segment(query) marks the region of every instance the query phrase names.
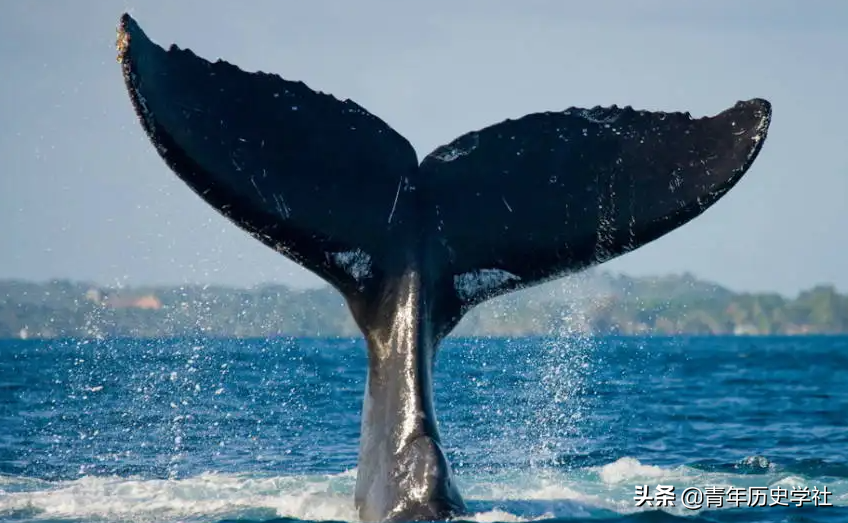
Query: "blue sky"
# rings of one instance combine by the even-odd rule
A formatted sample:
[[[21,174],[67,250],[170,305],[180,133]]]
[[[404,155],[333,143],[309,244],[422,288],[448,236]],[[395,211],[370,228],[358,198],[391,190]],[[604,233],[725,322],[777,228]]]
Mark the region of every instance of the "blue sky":
[[[463,132],[533,112],[612,103],[656,110],[687,110],[698,116],[717,113],[741,99],[764,97],[774,104],[774,117],[768,141],[751,171],[731,193],[695,221],[657,241],[604,266],[635,275],[688,271],[738,290],[774,290],[789,294],[823,281],[848,291],[848,125],[844,97],[848,89],[848,2],[760,0],[665,1],[540,1],[327,2],[146,0],[135,5],[108,0],[50,2],[0,2],[0,276],[39,279],[62,277],[126,284],[208,282],[245,285],[269,280],[314,286],[318,279],[249,237],[211,209],[171,174],[149,144],[133,114],[115,58],[115,24],[124,9],[132,13],[153,40],[165,45],[175,42],[209,59],[223,58],[248,70],[264,70],[307,83],[310,87],[353,99],[389,123],[412,142],[420,157]]]

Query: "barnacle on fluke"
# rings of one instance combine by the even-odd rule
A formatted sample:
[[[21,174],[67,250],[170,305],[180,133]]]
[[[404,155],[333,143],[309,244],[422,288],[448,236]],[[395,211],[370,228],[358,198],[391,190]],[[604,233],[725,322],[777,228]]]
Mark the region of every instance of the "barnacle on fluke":
[[[129,34],[125,29],[123,23],[119,23],[117,27],[116,47],[117,51],[117,62],[121,63],[123,61],[125,53],[129,45]]]

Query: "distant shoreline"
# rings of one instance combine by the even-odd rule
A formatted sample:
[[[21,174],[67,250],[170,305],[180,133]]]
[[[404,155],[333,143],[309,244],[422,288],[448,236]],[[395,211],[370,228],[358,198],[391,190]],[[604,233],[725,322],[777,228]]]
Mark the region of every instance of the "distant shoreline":
[[[589,273],[572,278],[566,278],[497,298],[472,309],[454,331],[451,337],[498,338],[580,336],[676,337],[707,336],[799,336],[848,334],[848,294],[841,294],[832,286],[822,284],[791,298],[774,293],[737,293],[687,274],[656,277],[634,277],[604,273]],[[245,288],[199,285],[116,288],[72,281],[29,282],[18,280],[0,280],[0,339],[178,339],[356,338],[361,336],[341,295],[331,287],[296,289],[278,283]]]

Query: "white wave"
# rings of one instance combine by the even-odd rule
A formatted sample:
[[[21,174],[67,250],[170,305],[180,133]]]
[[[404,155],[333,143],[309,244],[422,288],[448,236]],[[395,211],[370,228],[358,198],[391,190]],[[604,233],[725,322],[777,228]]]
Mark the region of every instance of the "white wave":
[[[180,480],[147,480],[113,477],[85,477],[78,480],[54,483],[48,488],[15,492],[0,493],[0,513],[28,510],[35,510],[41,519],[80,518],[138,522],[172,520],[181,520],[194,517],[213,518],[238,517],[248,512],[267,512],[272,516],[314,520],[356,521],[352,498],[354,479],[348,472],[334,476],[253,477],[242,475],[207,474]]]
[[[0,516],[24,511],[32,513],[32,517],[44,521],[63,519],[138,523],[236,518],[264,519],[283,517],[314,521],[358,521],[353,503],[356,470],[351,470],[335,475],[265,477],[242,474],[205,474],[180,480],[158,480],[112,477],[84,477],[73,481],[51,482],[20,477],[0,476]],[[827,487],[834,494],[827,500],[836,506],[848,506],[848,479],[827,482],[773,471],[759,475],[708,472],[682,466],[668,468],[642,464],[634,458],[623,458],[605,465],[572,471],[534,469],[467,476],[461,474],[456,478],[473,514],[461,519],[481,523],[503,522],[516,523],[556,517],[605,517],[651,509],[634,505],[635,485],[673,485],[678,493],[691,486],[702,488],[707,486],[762,487]],[[676,514],[696,515],[701,512],[688,510],[678,505],[667,510]]]
[[[619,483],[628,482],[634,479],[640,479],[651,478],[655,479],[664,478],[668,478],[671,471],[657,466],[644,465],[634,458],[622,458],[614,462],[606,465],[597,469],[600,478],[606,483]]]

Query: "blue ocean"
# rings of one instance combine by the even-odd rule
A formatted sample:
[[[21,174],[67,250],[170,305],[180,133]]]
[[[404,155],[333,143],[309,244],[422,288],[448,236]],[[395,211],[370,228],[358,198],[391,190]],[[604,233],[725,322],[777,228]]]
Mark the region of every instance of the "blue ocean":
[[[568,521],[643,522],[663,521],[772,522],[848,521],[848,337],[755,338],[589,338],[564,336],[548,338],[446,340],[437,358],[435,391],[441,434],[471,514],[465,519],[480,522]],[[0,341],[0,520],[7,522],[92,522],[357,521],[353,500],[366,361],[364,343],[358,339],[279,339],[263,340],[202,340]]]

